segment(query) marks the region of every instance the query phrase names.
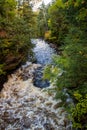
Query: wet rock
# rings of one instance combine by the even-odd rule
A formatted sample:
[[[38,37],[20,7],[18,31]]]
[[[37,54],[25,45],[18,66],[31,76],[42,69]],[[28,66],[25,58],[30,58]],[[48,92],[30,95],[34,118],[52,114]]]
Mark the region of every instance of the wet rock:
[[[62,102],[60,102],[56,104],[52,107],[55,109],[58,109],[60,106],[61,108]]]
[[[50,107],[52,106],[52,102],[46,102],[45,104]]]
[[[22,69],[24,69],[30,66],[31,64],[32,66],[32,63],[27,61],[23,66],[22,64]]]
[[[0,122],[0,130],[5,130],[5,128],[9,125],[5,122]]]
[[[44,126],[45,129],[48,130],[54,130],[53,126],[51,124],[47,123],[45,123]]]
[[[40,96],[38,97],[43,104],[45,101],[46,100],[42,97]]]
[[[22,124],[23,122],[23,127],[27,128],[31,128],[30,127],[32,123],[31,119],[29,118],[23,117]]]
[[[68,130],[72,130],[72,125],[70,125],[65,128]]]
[[[42,128],[36,128],[33,130],[42,130]]]

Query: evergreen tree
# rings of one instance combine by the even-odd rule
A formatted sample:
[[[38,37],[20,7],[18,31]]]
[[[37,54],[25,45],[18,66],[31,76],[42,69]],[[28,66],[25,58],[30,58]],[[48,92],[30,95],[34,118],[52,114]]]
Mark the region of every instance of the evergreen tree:
[[[44,3],[43,2],[40,8],[39,7],[39,12],[37,16],[37,28],[38,34],[36,34],[40,37],[44,38],[45,32],[48,31],[48,16],[47,12],[48,10]]]
[[[51,32],[50,38],[49,39],[50,41],[58,46],[62,45],[63,43],[64,45],[64,36],[65,38],[67,31],[68,33],[68,25],[67,27],[68,22],[64,16],[64,9],[63,11],[64,6],[63,2],[61,0],[57,0],[54,2],[53,3],[49,8],[48,10],[49,14],[48,12],[49,16],[49,18],[48,22],[49,28]]]
[[[87,15],[86,17],[87,11],[87,1],[85,0],[75,0],[77,1],[71,0],[63,0],[64,2],[64,8],[61,9],[64,11],[64,16],[66,20],[67,18],[68,24],[68,31],[64,37],[64,44],[62,47],[63,51],[61,56],[55,56],[53,60],[54,66],[50,67],[46,67],[48,68],[45,70],[45,76],[49,78],[52,82],[55,81],[56,81],[56,85],[57,87],[55,88],[56,92],[56,96],[57,98],[61,98],[63,100],[65,107],[66,105],[66,99],[67,97],[66,92],[63,91],[66,89],[67,93],[71,96],[75,104],[75,106],[71,107],[68,106],[71,111],[72,120],[73,122],[73,126],[78,129],[85,130],[87,129],[87,87],[87,36],[86,32],[87,26]],[[55,28],[53,27],[54,30],[52,31],[55,31]],[[57,33],[60,33],[60,29],[59,32]],[[53,77],[54,75],[54,79]]]
[[[32,48],[33,46],[30,41],[31,37],[33,20],[33,14],[32,9],[26,2],[24,6],[24,8],[23,5],[21,5],[23,8],[21,8],[21,14],[19,18],[19,14],[20,12],[17,7],[17,2],[14,0],[1,0],[0,3],[0,58],[0,75],[5,73],[4,72],[4,71],[6,72],[10,70],[17,68],[15,67],[17,66],[27,58],[27,57],[29,53],[30,58],[32,54]]]

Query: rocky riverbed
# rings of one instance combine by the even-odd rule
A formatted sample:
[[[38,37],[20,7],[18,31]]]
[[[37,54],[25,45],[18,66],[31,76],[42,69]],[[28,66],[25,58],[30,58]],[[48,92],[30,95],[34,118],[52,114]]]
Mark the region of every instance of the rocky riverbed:
[[[41,67],[41,65],[40,64],[36,64],[28,63],[27,66],[23,66],[20,68],[14,73],[8,76],[8,81],[4,84],[4,88],[2,90],[0,94],[0,130],[71,130],[68,126],[67,114],[66,113],[62,107],[60,107],[61,100],[54,100],[54,93],[50,93],[46,90],[48,90],[54,86],[50,85],[50,87],[44,89],[38,88],[33,85],[33,79],[35,70],[39,67]]]

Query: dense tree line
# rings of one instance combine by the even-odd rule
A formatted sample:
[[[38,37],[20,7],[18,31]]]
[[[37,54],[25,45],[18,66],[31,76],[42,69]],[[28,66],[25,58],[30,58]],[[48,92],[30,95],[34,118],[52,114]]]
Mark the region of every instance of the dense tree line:
[[[44,3],[42,5],[39,10],[36,14],[32,12],[32,7],[31,9],[30,1],[24,0],[22,4],[20,0],[17,2],[14,0],[0,0],[0,76],[4,75],[10,70],[12,70],[21,63],[29,56],[29,58],[31,58],[33,54],[32,53],[32,48],[33,46],[30,41],[31,37],[35,34],[35,36],[44,38],[49,41],[53,43],[59,48],[63,51],[62,52],[60,56],[54,56],[53,59],[53,64],[52,66],[50,65],[46,67],[44,76],[49,79],[53,82],[54,82],[56,86],[54,89],[56,93],[56,98],[61,98],[63,102],[63,106],[65,106],[70,113],[71,118],[73,123],[73,127],[79,130],[86,130],[87,128],[87,1],[85,0],[53,0],[53,2],[49,5],[45,6]],[[74,106],[72,102],[68,105],[66,101],[67,97],[68,93],[74,101]]]
[[[32,49],[33,45],[31,43],[30,38],[31,40],[31,35],[34,34],[33,29],[34,31],[34,26],[33,28],[34,22],[34,17],[35,17],[31,7],[30,3],[26,1],[22,3],[21,1],[9,0],[0,0],[0,78],[3,74],[4,75],[11,70],[15,69],[19,64],[26,60],[27,56],[32,57],[33,53],[32,54]]]
[[[37,31],[37,37],[44,38],[44,35],[45,33],[48,29],[48,22],[47,24],[48,16],[47,11],[48,9],[43,2],[40,8],[39,6],[39,11],[37,13],[36,23]]]
[[[63,102],[63,104],[71,114],[71,116],[73,123],[73,127],[78,129],[85,130],[87,129],[87,1],[85,0],[56,0],[49,6],[48,10],[49,20],[48,18],[49,34],[48,40],[49,40],[55,44],[62,49],[62,53],[61,56],[54,56],[53,61],[53,65],[49,67],[49,66],[46,68],[45,73],[45,77],[49,79],[53,82],[55,81],[57,87],[55,89],[56,94],[56,98],[61,98]],[[68,105],[66,104],[67,94],[65,93],[68,93],[74,101],[74,106],[72,103]]]

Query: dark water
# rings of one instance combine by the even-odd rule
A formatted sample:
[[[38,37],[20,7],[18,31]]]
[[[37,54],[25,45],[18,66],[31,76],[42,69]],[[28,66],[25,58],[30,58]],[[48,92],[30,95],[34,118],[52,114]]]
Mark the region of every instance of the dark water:
[[[42,88],[49,87],[50,86],[50,82],[48,80],[44,80],[43,77],[43,69],[45,68],[41,67],[38,67],[35,72],[34,74],[34,78],[33,81],[34,85],[40,88]]]
[[[35,55],[36,61],[37,64],[41,64],[42,66],[36,69],[35,73],[34,74],[34,82],[33,82],[36,87],[45,88],[45,87],[49,87],[50,83],[48,80],[43,80],[43,71],[45,66],[52,63],[52,55],[55,54],[55,50],[52,48],[51,48],[49,44],[43,40],[39,39],[34,39],[33,38],[32,43],[35,44],[35,47],[33,51]]]

